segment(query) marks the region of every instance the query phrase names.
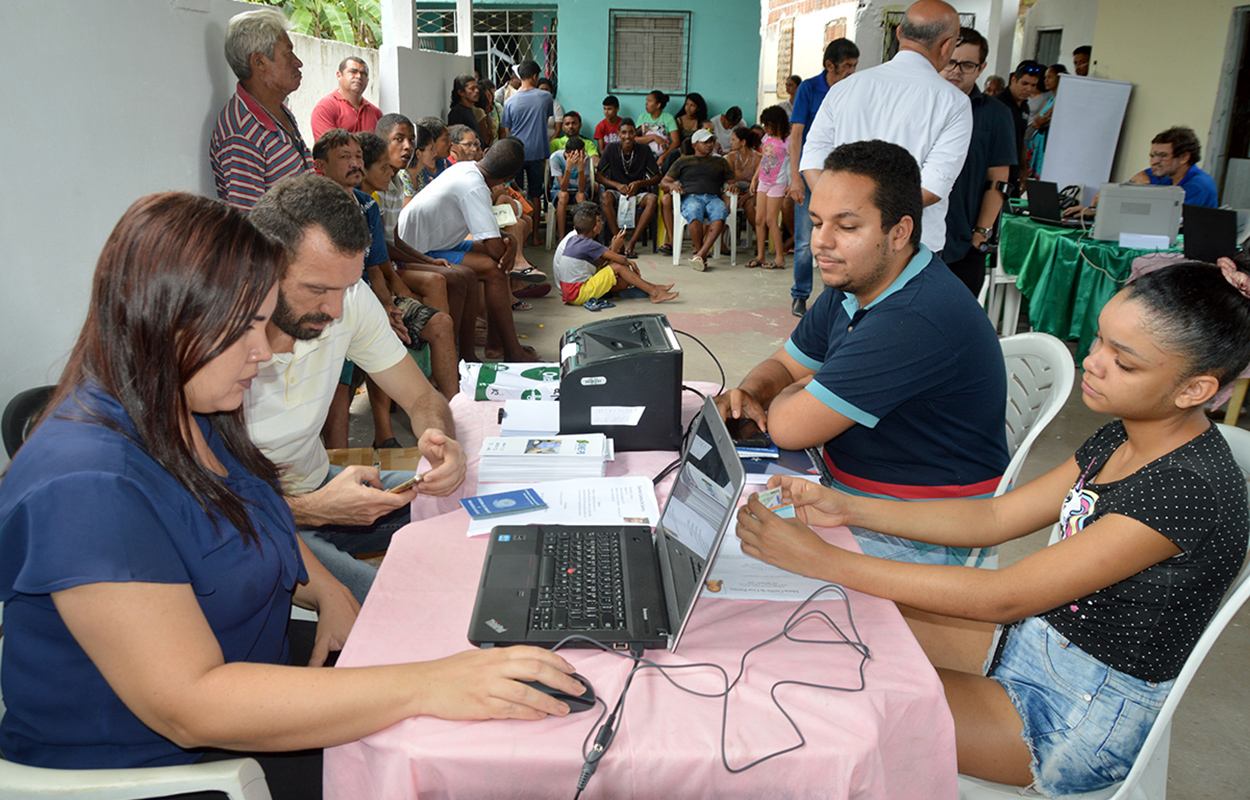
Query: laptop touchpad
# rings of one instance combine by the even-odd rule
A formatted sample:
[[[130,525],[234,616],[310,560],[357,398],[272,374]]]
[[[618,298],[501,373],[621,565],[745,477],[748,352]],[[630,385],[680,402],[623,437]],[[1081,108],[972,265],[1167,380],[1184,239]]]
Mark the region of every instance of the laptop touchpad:
[[[535,582],[537,555],[496,555],[491,557],[487,572],[485,586],[491,588],[530,588]]]

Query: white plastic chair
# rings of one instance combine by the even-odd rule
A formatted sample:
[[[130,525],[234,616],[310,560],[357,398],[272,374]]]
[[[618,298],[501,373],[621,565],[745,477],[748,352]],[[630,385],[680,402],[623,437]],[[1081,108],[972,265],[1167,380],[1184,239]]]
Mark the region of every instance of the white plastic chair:
[[[225,794],[232,800],[272,800],[262,769],[257,761],[247,758],[190,765],[146,768],[69,770],[41,768],[16,764],[0,758],[0,796],[6,800],[47,800],[52,797],[74,798],[78,800],[137,800],[196,792],[217,791]],[[0,717],[4,712],[3,700],[0,696]],[[3,645],[3,635],[0,627],[0,649]],[[315,614],[301,609],[302,615]],[[4,613],[0,604],[0,621]]]
[[[1008,336],[1016,332],[1022,300],[1022,294],[1016,283],[1018,277],[1004,272],[1001,263],[1001,253],[995,250],[991,269],[982,287],[981,295],[977,298],[986,309],[991,323],[995,325],[1001,335]]]
[[[1013,455],[993,495],[1000,496],[1013,487],[1032,445],[1061,409],[1067,400],[1074,382],[1074,362],[1066,346],[1054,336],[1036,331],[1007,337],[1000,340],[1007,377],[1006,429],[1008,448]],[[993,569],[998,566],[998,548],[975,548],[965,563],[970,566],[980,566]]]
[[[1221,605],[1187,659],[1155,721],[1132,768],[1124,781],[1106,788],[1076,796],[1080,800],[1164,800],[1166,796],[1168,761],[1172,717],[1194,675],[1222,632],[1250,596],[1250,568],[1243,567]],[[999,800],[1038,795],[1027,790],[961,775],[958,779],[960,800]],[[1216,424],[1224,435],[1243,474],[1250,478],[1250,431]],[[1050,538],[1052,543],[1057,539],[1058,529],[1057,525]]]
[[[673,222],[672,242],[673,246],[673,265],[678,266],[680,262],[684,232],[687,222],[682,215],[680,209],[682,192],[672,192]],[[729,216],[726,221],[727,225],[737,220],[738,199],[737,195],[730,193],[728,197]],[[736,266],[737,237],[735,232],[730,234],[730,266]],[[718,245],[714,242],[712,253],[715,253]],[[736,228],[736,223],[731,227]]]

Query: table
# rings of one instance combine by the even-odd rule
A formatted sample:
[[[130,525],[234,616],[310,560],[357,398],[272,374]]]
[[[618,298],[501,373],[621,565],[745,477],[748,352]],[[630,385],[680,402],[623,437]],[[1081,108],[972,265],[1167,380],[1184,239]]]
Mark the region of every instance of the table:
[[[617,738],[582,797],[587,798],[729,797],[894,798],[957,798],[954,726],[937,676],[892,602],[850,591],[854,622],[873,656],[865,666],[866,689],[853,694],[787,686],[777,692],[808,740],[806,747],[734,776],[719,763],[721,701],[686,696],[650,669],[635,676]],[[325,753],[325,796],[331,800],[367,798],[527,798],[572,797],[581,768],[581,744],[597,717],[594,711],[536,722],[504,721],[461,723],[418,717]],[[458,509],[410,524],[397,533],[338,665],[348,667],[437,658],[462,650],[487,542],[465,536],[468,516]],[[737,767],[797,741],[768,696],[773,683],[783,679],[842,685],[857,684],[860,659],[850,648],[780,642],[754,654],[729,706],[727,757]],[[678,654],[650,650],[648,656],[667,664],[713,661],[734,675],[743,650],[780,630],[796,603],[701,599]],[[614,704],[629,668],[625,660],[593,650],[566,650],[561,653],[590,681],[599,696]],[[497,404],[457,398],[451,404],[465,451],[475,455],[484,435],[494,435]],[[618,453],[610,474],[654,474],[674,456],[672,452]],[[418,498],[413,513],[438,512],[455,500]],[[712,671],[702,669],[685,680],[691,687],[714,691]],[[827,540],[854,548],[854,538],[845,528],[819,531]],[[846,629],[847,608],[838,601],[817,603]],[[470,456],[470,477],[460,495],[476,494],[476,457]],[[806,622],[800,632],[828,637],[825,626]],[[693,397],[684,404],[687,421],[698,406]]]
[[[1077,364],[1085,357],[1098,327],[1098,316],[1103,306],[1127,280],[1134,258],[1157,251],[1119,247],[1115,242],[1090,239],[1091,231],[1074,230],[1031,221],[1027,217],[1003,215],[1001,225],[999,260],[1004,271],[1017,277],[1016,284],[1027,300],[1030,320],[1034,329],[1051,334],[1062,340],[1078,340]],[[1180,252],[1178,247],[1167,252]]]

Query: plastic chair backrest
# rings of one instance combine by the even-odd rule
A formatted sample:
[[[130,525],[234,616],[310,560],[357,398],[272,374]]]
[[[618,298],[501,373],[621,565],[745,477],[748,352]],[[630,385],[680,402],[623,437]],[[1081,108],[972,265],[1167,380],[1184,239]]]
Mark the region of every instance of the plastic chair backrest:
[[[1029,332],[1000,339],[1007,375],[1007,394],[1006,423],[1008,446],[1013,455],[995,493],[1000,496],[1011,488],[1019,474],[1032,445],[1065,404],[1071,391],[1075,373],[1073,359],[1066,345],[1051,335],[1038,332]]]
[[[1066,403],[1074,381],[1073,360],[1065,344],[1051,335],[1038,332],[1028,332],[1000,339],[1007,379],[1006,430],[1008,449],[1012,455],[994,493],[997,497],[1010,490],[1017,479],[1033,443]],[[994,569],[998,563],[998,547],[974,548],[964,563],[968,565]]]

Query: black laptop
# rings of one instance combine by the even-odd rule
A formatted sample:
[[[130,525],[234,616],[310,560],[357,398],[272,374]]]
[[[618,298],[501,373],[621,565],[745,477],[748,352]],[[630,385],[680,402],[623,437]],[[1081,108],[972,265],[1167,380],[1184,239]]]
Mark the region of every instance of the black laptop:
[[[1186,204],[1182,206],[1184,256],[1188,259],[1214,263],[1219,258],[1225,256],[1231,257],[1237,249],[1237,222],[1236,211],[1229,209],[1211,208]]]
[[[1058,187],[1056,183],[1052,182],[1036,180],[1026,180],[1026,189],[1028,197],[1028,210],[1030,219],[1043,223],[1068,228],[1080,229],[1087,224],[1077,219],[1063,219]]]
[[[496,526],[491,532],[468,635],[470,642],[482,646],[521,644],[554,645],[573,632],[620,649],[676,648],[736,508],[746,477],[727,428],[711,399],[706,400],[696,419],[672,489],[654,532],[647,525],[558,525]]]

